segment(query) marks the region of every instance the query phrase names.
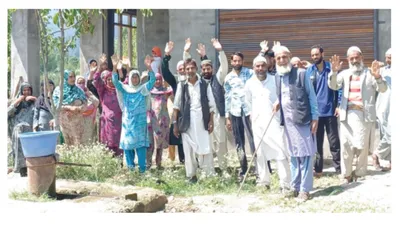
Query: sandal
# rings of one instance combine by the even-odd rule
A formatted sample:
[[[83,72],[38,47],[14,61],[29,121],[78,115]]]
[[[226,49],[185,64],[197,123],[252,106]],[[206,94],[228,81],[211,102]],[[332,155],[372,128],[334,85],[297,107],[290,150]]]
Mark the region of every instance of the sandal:
[[[378,158],[374,153],[372,156],[373,161],[373,165],[375,169],[375,170],[380,171],[384,170],[383,169],[380,165],[380,163]]]

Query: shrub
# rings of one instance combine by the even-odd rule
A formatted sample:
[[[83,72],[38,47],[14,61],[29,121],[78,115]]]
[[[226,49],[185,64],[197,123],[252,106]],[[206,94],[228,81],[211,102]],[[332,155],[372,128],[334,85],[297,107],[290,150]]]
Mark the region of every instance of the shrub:
[[[60,156],[59,162],[75,163],[84,164],[90,164],[92,167],[72,166],[67,166],[65,165],[57,167],[57,178],[77,180],[83,180],[100,182],[104,182],[106,179],[111,178],[121,173],[122,159],[120,158],[114,158],[111,151],[104,145],[100,143],[95,143],[91,145],[68,146],[64,145],[57,145],[57,152]]]

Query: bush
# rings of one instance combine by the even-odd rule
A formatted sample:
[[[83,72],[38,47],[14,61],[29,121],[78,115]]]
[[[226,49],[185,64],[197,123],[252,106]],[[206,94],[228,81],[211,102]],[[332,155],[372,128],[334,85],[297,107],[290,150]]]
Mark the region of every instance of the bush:
[[[69,163],[90,164],[92,167],[72,166],[67,166],[65,165],[57,167],[57,178],[77,180],[85,180],[90,181],[103,182],[110,178],[122,173],[121,165],[122,163],[122,158],[114,158],[111,151],[104,145],[99,143],[93,143],[95,144],[84,146],[83,145],[75,146],[57,145],[57,152],[60,156],[59,161]]]

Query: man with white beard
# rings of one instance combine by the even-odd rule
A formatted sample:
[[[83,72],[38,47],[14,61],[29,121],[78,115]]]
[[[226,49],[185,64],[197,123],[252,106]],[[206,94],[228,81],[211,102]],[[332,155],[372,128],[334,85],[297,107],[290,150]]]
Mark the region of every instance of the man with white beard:
[[[254,141],[255,145],[259,145],[260,142],[262,142],[260,147],[257,151],[257,158],[256,162],[259,175],[257,182],[257,186],[266,186],[268,190],[270,186],[270,171],[268,165],[268,160],[276,160],[277,168],[280,181],[281,190],[283,194],[287,194],[290,188],[290,175],[287,148],[284,138],[284,133],[283,128],[280,127],[280,116],[273,111],[273,105],[277,100],[275,81],[274,76],[267,72],[267,59],[261,56],[257,56],[253,62],[253,67],[254,75],[249,79],[245,85],[246,102],[250,111]],[[264,137],[263,136],[271,116],[273,118]]]
[[[310,80],[310,77],[306,75],[305,70],[301,68],[295,68],[290,63],[291,54],[288,48],[284,46],[280,46],[274,49],[275,55],[277,73],[275,77],[276,90],[278,98],[274,107],[274,112],[280,108],[281,125],[284,125],[284,129],[288,143],[289,154],[291,157],[291,184],[294,196],[300,201],[307,201],[310,197],[310,192],[313,186],[313,159],[316,152],[316,147],[315,134],[317,130],[318,120],[319,114],[317,104],[316,95]]]
[[[380,141],[377,148],[372,156],[373,160],[374,167],[378,170],[391,170],[391,126],[389,122],[390,109],[391,87],[391,48],[386,53],[386,60],[387,66],[382,70],[381,74],[387,83],[388,87],[387,91],[383,93],[378,94],[376,106],[377,110],[377,114],[378,122],[380,130]],[[382,168],[380,164],[379,159],[388,160],[390,163],[388,168]]]
[[[357,181],[358,177],[365,176],[367,172],[368,154],[374,143],[374,136],[376,116],[375,101],[375,91],[383,93],[387,90],[387,84],[380,74],[380,66],[378,61],[373,61],[370,70],[363,65],[363,56],[361,50],[355,46],[351,46],[347,52],[347,58],[349,65],[349,69],[345,70],[338,74],[342,64],[339,57],[335,55],[331,58],[332,70],[328,77],[328,85],[332,90],[337,90],[343,87],[343,93],[340,106],[340,118],[341,164],[341,171],[346,183]],[[357,158],[356,170],[353,173],[353,159],[355,154]]]

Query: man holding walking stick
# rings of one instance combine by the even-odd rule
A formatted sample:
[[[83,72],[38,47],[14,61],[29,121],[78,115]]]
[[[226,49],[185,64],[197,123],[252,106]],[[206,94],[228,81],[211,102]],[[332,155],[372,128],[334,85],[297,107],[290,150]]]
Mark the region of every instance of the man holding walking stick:
[[[280,116],[273,109],[274,104],[277,100],[275,81],[275,77],[269,73],[267,73],[267,59],[261,56],[257,56],[253,62],[254,75],[248,80],[245,86],[245,97],[247,105],[250,110],[252,130],[253,130],[254,144],[259,145],[256,150],[257,156],[256,164],[258,169],[259,177],[257,181],[257,186],[265,186],[268,190],[270,187],[270,171],[268,165],[268,160],[276,160],[277,169],[280,180],[280,185],[282,193],[285,195],[289,193],[290,185],[290,174],[287,147],[284,137],[284,132],[282,127],[280,127]]]
[[[279,46],[274,50],[275,56],[277,73],[275,76],[276,88],[278,99],[275,108],[275,112],[280,106],[281,125],[284,125],[284,129],[288,142],[289,153],[291,157],[291,185],[294,190],[294,195],[300,201],[307,201],[310,197],[310,192],[313,186],[313,158],[316,152],[316,147],[315,134],[317,130],[319,116],[316,95],[310,80],[310,76],[307,76],[304,69],[293,67],[290,63],[291,54],[288,48],[284,46]]]

